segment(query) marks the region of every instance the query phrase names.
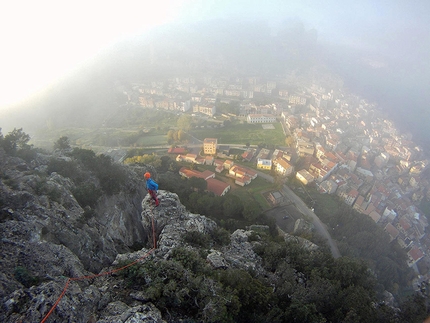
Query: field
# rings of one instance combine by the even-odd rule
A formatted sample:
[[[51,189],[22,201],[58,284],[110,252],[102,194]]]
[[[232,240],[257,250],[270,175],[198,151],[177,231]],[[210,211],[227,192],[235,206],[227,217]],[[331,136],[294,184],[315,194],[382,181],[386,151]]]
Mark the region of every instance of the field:
[[[283,133],[281,124],[276,123],[272,125],[276,128],[272,130],[268,129],[264,130],[261,124],[236,124],[222,128],[194,129],[191,132],[192,135],[201,140],[205,138],[218,138],[218,144],[244,144],[248,143],[252,145],[257,145],[263,143],[271,145],[285,145],[285,136]]]
[[[263,210],[267,210],[270,206],[265,198],[264,199],[263,193],[269,190],[274,190],[274,184],[270,183],[259,177],[258,177],[248,185],[244,187],[239,187],[236,189],[232,190],[232,194],[238,196],[245,205],[249,201],[254,200],[258,203]]]

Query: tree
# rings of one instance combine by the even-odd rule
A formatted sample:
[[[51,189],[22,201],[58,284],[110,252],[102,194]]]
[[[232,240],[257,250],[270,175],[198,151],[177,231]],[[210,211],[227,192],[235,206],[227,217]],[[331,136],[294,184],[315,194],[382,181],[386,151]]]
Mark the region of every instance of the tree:
[[[6,135],[2,141],[3,148],[4,148],[6,152],[10,153],[14,153],[18,150],[25,149],[27,149],[31,147],[28,143],[30,139],[30,136],[22,131],[22,128],[18,129],[14,128],[14,130],[10,132]]]
[[[171,129],[171,131],[170,129],[167,133],[167,139],[168,143],[173,143],[174,141],[174,135],[175,131]]]
[[[285,144],[290,147],[292,147],[294,143],[294,138],[291,136],[287,136],[285,140]]]
[[[243,209],[243,205],[239,198],[230,195],[228,196],[227,196],[223,204],[223,208],[224,214],[228,217],[240,217],[242,214]]]
[[[256,201],[252,200],[244,204],[244,208],[242,213],[244,218],[249,221],[251,222],[255,221],[261,212],[261,210],[260,206]]]
[[[180,142],[181,140],[181,142],[186,140],[188,139],[188,135],[182,130],[179,130],[177,133],[177,137]]]
[[[186,132],[188,132],[191,128],[192,118],[190,115],[182,114],[179,118],[177,122],[177,124],[178,128]]]
[[[70,141],[68,137],[66,136],[61,136],[54,144],[54,149],[64,150],[69,149],[70,149]]]
[[[200,191],[202,191],[206,190],[207,186],[207,181],[202,178],[195,177],[191,177],[189,180],[189,182],[190,186]]]
[[[413,322],[423,322],[426,318],[428,314],[428,307],[426,303],[426,299],[422,296],[416,293],[415,293],[400,305],[401,311],[400,317],[401,315],[402,322],[412,323]]]

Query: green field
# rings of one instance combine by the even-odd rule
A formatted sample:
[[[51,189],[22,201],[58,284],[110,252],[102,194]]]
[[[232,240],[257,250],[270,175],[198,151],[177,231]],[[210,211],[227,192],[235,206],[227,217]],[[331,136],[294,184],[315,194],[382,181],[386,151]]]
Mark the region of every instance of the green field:
[[[274,123],[275,130],[267,130],[263,129],[261,124],[234,124],[226,127],[220,128],[196,129],[190,131],[192,135],[201,140],[205,138],[218,138],[218,144],[244,144],[248,143],[252,145],[257,145],[263,143],[271,145],[285,145],[285,136],[283,133],[281,123]]]
[[[269,183],[259,177],[258,177],[248,185],[244,187],[233,190],[232,193],[240,198],[245,205],[248,201],[255,200],[259,204],[263,211],[270,207],[268,203],[262,194],[268,190],[274,189],[274,185],[271,183]]]

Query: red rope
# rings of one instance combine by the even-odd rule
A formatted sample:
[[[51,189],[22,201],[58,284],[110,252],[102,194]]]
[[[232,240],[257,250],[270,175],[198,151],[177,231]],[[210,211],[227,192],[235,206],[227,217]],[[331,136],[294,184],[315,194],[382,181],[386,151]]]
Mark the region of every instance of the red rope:
[[[59,303],[65,294],[69,286],[70,282],[80,280],[98,278],[96,277],[104,276],[123,270],[135,264],[144,259],[154,252],[156,248],[156,241],[154,223],[153,213],[151,208],[152,218],[152,222],[153,244],[153,248],[144,255],[131,263],[119,268],[114,269],[109,271],[97,274],[72,278],[68,278],[62,292],[50,310],[42,320],[41,323],[45,323],[48,318],[52,313]]]

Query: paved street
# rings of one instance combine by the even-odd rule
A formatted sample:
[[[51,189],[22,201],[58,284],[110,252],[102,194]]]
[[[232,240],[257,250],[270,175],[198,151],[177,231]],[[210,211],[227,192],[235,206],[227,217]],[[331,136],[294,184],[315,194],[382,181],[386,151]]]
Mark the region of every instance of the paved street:
[[[341,256],[339,251],[335,242],[331,237],[326,227],[312,210],[308,208],[306,204],[286,185],[283,185],[283,190],[285,194],[290,200],[290,201],[294,203],[298,210],[311,219],[314,226],[317,231],[327,240],[331,250],[331,252],[334,258],[338,258]]]
[[[313,211],[307,207],[307,206],[287,185],[283,185],[283,191],[285,195],[295,206],[301,213],[307,216],[311,219],[314,226],[317,232],[326,239],[329,245],[332,254],[334,258],[338,258],[341,256],[336,244],[325,226]],[[263,178],[270,182],[275,182],[272,176],[259,171],[257,171],[258,175]]]

